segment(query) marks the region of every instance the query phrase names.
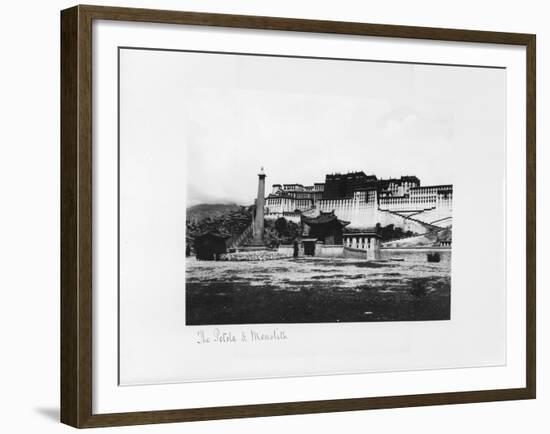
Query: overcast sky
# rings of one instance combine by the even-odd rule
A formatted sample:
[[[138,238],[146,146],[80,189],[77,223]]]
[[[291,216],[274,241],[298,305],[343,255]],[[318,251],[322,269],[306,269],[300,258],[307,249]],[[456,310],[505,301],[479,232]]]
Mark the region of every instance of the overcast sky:
[[[500,69],[370,62],[134,50],[123,50],[121,57],[121,116],[124,146],[149,146],[161,152],[171,152],[187,175],[187,185],[181,187],[185,192],[187,206],[203,203],[235,202],[241,204],[252,204],[257,191],[257,174],[261,165],[266,169],[268,192],[272,183],[303,183],[323,182],[327,173],[361,170],[379,177],[418,176],[423,185],[453,183],[455,167],[452,163],[455,151],[466,141],[481,146],[488,142],[503,141],[505,125],[505,71]]]

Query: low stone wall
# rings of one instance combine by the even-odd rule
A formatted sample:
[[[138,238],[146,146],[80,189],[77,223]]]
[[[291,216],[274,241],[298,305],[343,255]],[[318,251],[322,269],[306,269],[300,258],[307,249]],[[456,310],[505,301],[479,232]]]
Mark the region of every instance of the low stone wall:
[[[292,245],[280,245],[277,250],[278,253],[283,254],[289,256],[293,256],[294,254],[294,246]]]
[[[344,253],[344,249],[343,245],[325,245],[321,243],[317,243],[315,247],[315,256],[324,257],[343,257]],[[288,257],[294,257],[294,245],[279,245],[277,252]],[[304,256],[304,251],[303,246],[304,245],[300,244],[299,249],[298,256]]]
[[[343,256],[346,258],[363,259],[367,258],[366,257],[366,253],[365,251],[361,249],[357,249],[349,247],[345,247],[343,252]]]
[[[345,247],[343,253],[345,258],[352,258],[357,259],[372,260],[376,261],[381,259],[380,249],[360,249],[348,247]]]
[[[317,243],[315,250],[315,256],[324,257],[343,257],[344,253],[344,249],[343,245],[328,245]]]
[[[281,252],[273,250],[262,250],[260,251],[244,251],[231,253],[227,253],[220,255],[219,260],[222,261],[261,261],[281,259],[292,257],[292,253],[288,254],[285,252]]]
[[[452,259],[452,250],[449,248],[430,248],[402,249],[384,248],[380,250],[380,257],[384,260],[389,260],[398,258],[409,263],[414,262],[423,263],[427,263],[427,255],[430,253],[438,252],[440,256],[440,264],[444,265],[446,264],[450,264]]]

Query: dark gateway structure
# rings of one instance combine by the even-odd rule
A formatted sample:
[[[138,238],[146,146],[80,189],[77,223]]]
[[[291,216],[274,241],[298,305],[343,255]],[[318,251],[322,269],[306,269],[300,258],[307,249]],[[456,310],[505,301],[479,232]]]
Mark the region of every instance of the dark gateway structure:
[[[227,249],[226,242],[231,236],[214,231],[209,231],[195,237],[194,242],[194,248],[197,260],[216,260],[220,254],[226,253]]]

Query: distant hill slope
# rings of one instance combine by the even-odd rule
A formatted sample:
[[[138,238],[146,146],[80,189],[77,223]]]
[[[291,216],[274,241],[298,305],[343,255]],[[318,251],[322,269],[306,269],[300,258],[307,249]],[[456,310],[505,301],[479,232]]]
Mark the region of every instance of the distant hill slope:
[[[234,204],[200,204],[187,208],[187,215],[186,217],[188,221],[199,221],[209,217],[213,219],[221,216],[241,209],[241,206]]]

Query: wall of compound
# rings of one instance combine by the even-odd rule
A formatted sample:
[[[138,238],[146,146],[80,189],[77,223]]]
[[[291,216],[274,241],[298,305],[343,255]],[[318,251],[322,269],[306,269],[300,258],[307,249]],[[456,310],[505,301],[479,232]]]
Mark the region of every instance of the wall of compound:
[[[315,256],[326,257],[343,257],[343,252],[344,248],[343,245],[326,245],[321,243],[317,243],[315,249]]]

